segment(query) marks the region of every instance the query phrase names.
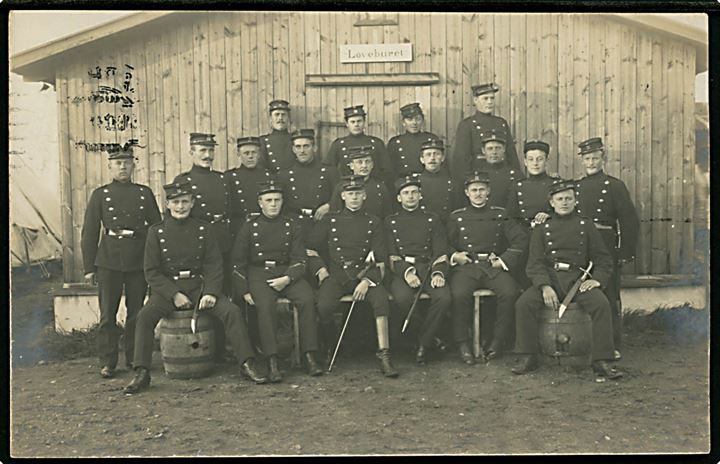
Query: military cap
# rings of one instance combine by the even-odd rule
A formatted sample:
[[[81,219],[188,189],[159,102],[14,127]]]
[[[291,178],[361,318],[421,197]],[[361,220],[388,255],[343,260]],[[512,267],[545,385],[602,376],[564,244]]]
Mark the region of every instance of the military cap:
[[[496,141],[501,143],[506,144],[506,140],[504,136],[500,132],[493,130],[481,133],[480,136],[480,140],[482,144],[492,141]]]
[[[438,138],[432,138],[422,143],[420,148],[421,150],[432,149],[438,149],[443,151],[445,150],[444,141]]]
[[[358,105],[356,106],[352,106],[344,108],[344,117],[346,120],[351,117],[356,116],[366,116],[366,113],[363,107],[363,105]]]
[[[603,149],[603,143],[601,137],[593,137],[582,142],[578,144],[579,150],[579,155],[582,155]]]
[[[499,91],[499,87],[494,83],[486,83],[484,84],[473,85],[471,88],[473,95],[476,96],[482,95],[488,93],[494,93]]]
[[[470,173],[466,174],[464,181],[464,185],[467,186],[473,183],[479,182],[482,183],[489,184],[490,180],[489,176],[487,172],[479,171],[475,171]]]
[[[306,138],[314,140],[315,134],[315,133],[314,129],[299,129],[291,135],[291,139],[294,141],[296,139],[302,138]]]
[[[418,115],[422,116],[424,115],[422,110],[420,107],[420,103],[415,102],[415,103],[406,104],[400,108],[401,113],[403,118],[410,118],[414,117]]]
[[[218,145],[214,138],[215,136],[214,134],[202,133],[198,133],[192,132],[194,133],[190,133],[190,144],[192,145],[196,144],[198,145],[213,146]]]
[[[272,179],[267,181],[258,183],[259,188],[257,194],[258,197],[264,194],[269,193],[277,193],[275,192],[284,193],[281,184],[276,181]]]
[[[408,186],[415,185],[419,187],[421,186],[420,178],[417,174],[409,174],[399,178],[395,181],[394,186],[395,184],[396,193],[400,193],[402,189]]]
[[[238,148],[244,145],[254,145],[259,146],[261,145],[260,140],[258,137],[252,136],[248,136],[244,137],[241,137],[237,139],[236,146]]]
[[[272,100],[269,104],[269,112],[271,113],[276,110],[280,110],[291,111],[289,104],[289,102],[284,100]]]
[[[365,190],[365,181],[363,176],[355,175],[350,175],[341,177],[342,181],[342,191]]]
[[[348,159],[350,160],[362,158],[372,156],[374,149],[372,145],[365,145],[359,146],[352,147],[348,149]]]
[[[571,179],[569,180],[562,180],[552,183],[549,187],[548,191],[548,195],[551,196],[555,194],[567,190],[571,190],[569,189],[575,190],[577,186],[577,182]]]
[[[164,191],[166,199],[168,200],[184,195],[192,195],[191,186],[190,182],[184,181],[186,182],[174,182],[163,186]]]
[[[134,159],[133,150],[131,146],[123,146],[119,144],[113,144],[112,146],[108,147],[107,151],[108,155],[108,160],[125,159]]]
[[[549,144],[543,141],[539,140],[526,140],[524,144],[524,154],[531,150],[539,150],[543,151],[547,154],[549,154],[550,148]]]

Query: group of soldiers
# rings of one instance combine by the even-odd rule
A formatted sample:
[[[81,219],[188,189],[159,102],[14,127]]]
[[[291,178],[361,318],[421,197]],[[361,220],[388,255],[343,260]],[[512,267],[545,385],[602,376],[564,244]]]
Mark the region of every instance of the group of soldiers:
[[[222,172],[212,170],[216,143],[213,134],[190,133],[191,168],[164,186],[165,212],[162,219],[150,188],[131,182],[135,158],[130,147],[109,152],[109,167],[113,182],[95,189],[88,204],[81,238],[86,280],[98,283],[100,311],[98,346],[102,377],[113,377],[118,363],[118,328],[115,321],[121,294],[126,295],[125,361],[135,375],[124,391],[132,394],[149,387],[155,324],[174,310],[196,308],[218,318],[243,376],[257,383],[280,382],[275,304],[280,297],[289,299],[299,312],[300,349],[308,375],[320,375],[337,350],[342,336],[334,316],[344,295],[352,295],[352,307],[370,307],[374,318],[380,367],[385,377],[399,376],[391,360],[391,342],[409,322],[418,364],[426,364],[428,351],[444,345],[437,335],[448,318],[459,357],[466,365],[489,361],[512,349],[519,357],[511,372],[523,374],[538,368],[538,311],[544,306],[556,309],[567,295],[593,318],[592,367],[598,376],[613,379],[623,375],[610,362],[621,358],[621,305],[619,299],[619,266],[634,255],[639,221],[624,183],[602,171],[606,156],[601,137],[579,143],[579,152],[586,175],[578,181],[561,179],[545,172],[551,146],[542,140],[527,140],[522,148],[526,175],[522,174],[508,122],[493,114],[497,85],[490,83],[471,87],[477,112],[459,123],[451,159],[441,138],[423,129],[424,115],[418,102],[400,108],[404,133],[385,142],[364,132],[368,117],[361,104],[343,110],[348,134],[333,141],[325,157],[318,156],[313,129],[289,130],[291,109],[287,100],[273,100],[269,105],[270,134],[237,138],[238,167]],[[495,305],[483,304],[483,348],[478,359],[469,348],[473,292],[481,287],[495,292]],[[258,349],[268,360],[267,370],[255,361]],[[253,346],[250,335],[258,333],[259,349]],[[241,308],[255,316],[248,319]]]

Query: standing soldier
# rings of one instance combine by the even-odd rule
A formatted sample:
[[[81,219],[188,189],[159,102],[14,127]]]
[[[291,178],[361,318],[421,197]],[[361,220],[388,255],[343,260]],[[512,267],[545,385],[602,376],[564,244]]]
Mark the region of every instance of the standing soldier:
[[[491,194],[490,181],[486,173],[475,172],[466,177],[465,184],[465,193],[471,205],[451,212],[448,227],[448,240],[451,251],[450,265],[454,267],[451,279],[451,290],[453,301],[453,331],[455,340],[459,345],[460,358],[467,364],[473,364],[474,360],[468,345],[468,322],[473,304],[473,292],[480,287],[485,287],[493,291],[497,297],[495,324],[492,330],[492,340],[485,356],[489,360],[497,356],[510,335],[513,327],[514,305],[519,293],[518,286],[508,271],[517,265],[517,261],[527,244],[527,235],[523,228],[507,215],[503,207],[489,205],[488,198]],[[487,312],[488,305],[483,305],[482,320],[489,321],[491,314]]]
[[[424,142],[439,138],[434,134],[423,130],[424,115],[419,103],[410,103],[400,108],[402,119],[402,124],[406,132],[403,134],[395,136],[389,140],[387,148],[391,171],[394,179],[398,177],[403,177],[409,174],[418,173],[423,170],[423,166],[420,162],[419,156],[421,151],[421,146]]]
[[[207,222],[191,217],[194,200],[190,183],[164,185],[168,214],[163,221],[150,227],[144,255],[144,271],[152,293],[138,315],[135,337],[134,365],[135,377],[124,389],[124,393],[133,394],[149,387],[154,335],[154,329],[161,318],[168,316],[175,310],[189,310],[196,306],[222,322],[226,338],[231,343],[235,355],[241,366],[240,373],[257,383],[264,383],[267,379],[255,370],[253,352],[249,343],[247,331],[240,310],[222,294],[223,274],[221,256],[214,230]]]
[[[189,183],[195,200],[194,205],[190,214],[194,218],[208,222],[213,231],[220,247],[224,274],[223,287],[227,295],[230,290],[230,277],[231,269],[230,254],[232,245],[230,227],[231,202],[227,186],[227,177],[222,173],[212,169],[216,143],[214,134],[196,133],[190,133],[190,153],[193,165],[191,169],[176,176],[173,183]]]
[[[374,168],[374,161],[372,155],[372,148],[369,146],[362,146],[351,149],[349,154],[351,175],[343,178],[344,180],[348,180],[352,177],[357,178],[365,184],[365,189],[367,200],[363,202],[363,207],[368,214],[376,216],[382,219],[393,212],[393,204],[388,190],[385,184],[378,179],[372,176]],[[330,207],[330,211],[340,211],[343,207],[343,195],[344,189],[342,185],[337,185],[331,198]]]
[[[447,256],[447,243],[444,228],[438,215],[421,210],[419,206],[421,198],[420,181],[416,175],[409,175],[396,180],[397,199],[401,206],[400,211],[387,217],[384,222],[390,270],[393,274],[391,290],[397,308],[401,309],[402,319],[407,318],[417,292],[426,291],[430,297],[430,303],[423,321],[418,313],[414,313],[417,321],[418,333],[415,359],[418,364],[424,365],[426,361],[426,348],[435,345],[435,335],[451,304],[451,295],[444,279],[448,269]]]
[[[126,316],[124,341],[126,366],[130,369],[133,356],[133,347],[135,320],[145,298],[147,286],[142,269],[142,259],[148,226],[160,221],[160,214],[152,191],[146,186],[131,182],[135,165],[132,148],[119,148],[108,152],[108,167],[113,181],[94,190],[87,205],[81,236],[81,244],[86,281],[90,283],[97,281],[100,313],[97,341],[98,354],[101,367],[100,375],[105,378],[113,378],[118,359],[118,329],[116,319],[122,293],[125,288]]]
[[[579,144],[579,151],[586,175],[578,181],[577,196],[577,212],[590,218],[603,238],[612,258],[612,275],[604,289],[612,310],[614,344],[617,349],[621,346],[622,332],[622,305],[620,299],[620,264],[633,260],[638,238],[639,219],[626,186],[621,180],[607,174],[603,171],[606,158],[603,142],[599,136],[587,140]],[[614,351],[614,359],[620,359],[621,355],[619,351]]]
[[[438,138],[424,142],[421,146],[420,162],[424,168],[419,175],[422,193],[421,207],[427,211],[437,214],[444,224],[452,211],[460,206],[462,190],[454,182],[445,166],[444,142]]]
[[[315,135],[313,129],[302,129],[292,134],[292,149],[296,159],[289,169],[278,174],[278,178],[285,187],[286,210],[298,215],[303,232],[303,237],[307,237],[311,231],[315,222],[321,220],[330,209],[329,202],[334,188],[338,180],[337,170],[333,167],[322,165],[316,154]]]
[[[273,383],[283,380],[277,361],[278,346],[276,336],[276,325],[275,307],[279,296],[286,296],[299,310],[300,351],[304,353],[309,375],[322,375],[322,370],[316,363],[314,354],[317,350],[317,333],[315,303],[312,289],[304,279],[306,254],[300,226],[289,214],[282,213],[283,193],[279,184],[271,180],[261,185],[258,191],[258,201],[261,212],[252,214],[241,228],[234,245],[233,254],[235,295],[242,295],[246,303],[255,306],[258,316],[263,353],[269,357],[269,381]]]
[[[292,144],[289,130],[290,120],[290,107],[288,102],[284,100],[274,100],[269,103],[269,116],[271,128],[271,132],[260,137],[261,141],[260,148],[260,157],[261,163],[269,172],[274,173],[288,169],[295,159],[292,152]]]
[[[354,301],[362,301],[367,300],[373,309],[378,340],[378,348],[377,356],[381,362],[381,369],[386,377],[397,377],[398,373],[391,362],[388,318],[390,313],[389,296],[381,282],[382,278],[381,271],[375,263],[383,263],[386,258],[386,253],[381,220],[377,217],[368,214],[362,207],[366,197],[365,184],[353,178],[343,184],[342,198],[345,206],[341,211],[328,213],[315,227],[307,244],[311,262],[311,272],[317,276],[320,285],[317,297],[319,317],[326,350],[331,354],[338,335],[333,319],[333,314],[341,297],[348,292],[352,292]],[[327,263],[320,257],[320,253],[327,257]]]
[[[612,260],[598,232],[592,225],[591,221],[575,212],[575,181],[563,181],[550,186],[550,204],[554,210],[544,224],[535,228],[531,236],[527,273],[534,284],[522,294],[516,303],[516,345],[515,352],[521,355],[518,363],[511,371],[516,374],[524,374],[538,368],[537,354],[539,350],[538,337],[538,311],[543,305],[558,311],[560,298],[565,296],[582,275],[591,260],[593,264],[591,277],[583,281],[573,299],[592,317],[592,367],[600,377],[615,379],[623,376],[606,362],[613,357],[612,321],[609,303],[601,288],[610,281],[612,270]]]
[[[233,239],[244,223],[249,214],[259,211],[257,199],[257,194],[260,184],[269,180],[270,176],[269,172],[259,164],[260,140],[256,137],[249,136],[237,138],[237,151],[239,163],[238,167],[225,171],[232,207],[232,225]]]
[[[340,175],[349,175],[351,171],[349,165],[349,151],[354,147],[362,146],[370,148],[371,155],[377,168],[373,176],[384,181],[391,177],[391,169],[387,158],[385,145],[380,138],[365,134],[366,114],[362,105],[344,108],[344,120],[350,134],[338,138],[333,141],[323,163],[337,168]]]
[[[504,118],[493,115],[495,104],[495,93],[499,91],[499,87],[493,83],[472,86],[473,100],[476,110],[474,114],[460,122],[456,132],[454,153],[450,161],[453,177],[461,181],[466,173],[473,170],[473,161],[481,152],[481,134],[496,130],[506,142],[508,163],[511,168],[516,170],[520,167],[513,138],[508,123]]]
[[[507,204],[511,188],[522,176],[521,172],[516,168],[510,167],[506,161],[506,142],[501,133],[495,131],[491,131],[480,135],[481,144],[481,149],[485,159],[477,159],[473,165],[474,170],[486,171],[490,179],[490,186],[492,193],[488,201],[491,206],[498,206],[505,207]]]
[[[543,141],[535,140],[525,141],[524,148],[524,162],[527,172],[527,178],[516,181],[511,187],[506,208],[509,216],[515,219],[524,226],[529,235],[532,228],[544,223],[549,216],[551,209],[547,200],[550,186],[561,180],[558,176],[547,175],[546,169],[550,148],[549,144]],[[525,274],[525,266],[527,262],[527,249],[525,249],[514,276],[522,288],[527,288],[532,284]]]

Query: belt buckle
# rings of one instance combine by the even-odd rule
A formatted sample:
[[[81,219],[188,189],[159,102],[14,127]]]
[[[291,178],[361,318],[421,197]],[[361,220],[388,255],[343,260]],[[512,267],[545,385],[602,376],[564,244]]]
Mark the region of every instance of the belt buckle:
[[[312,216],[313,214],[313,210],[311,209],[303,208],[300,210],[302,214],[309,216]]]
[[[554,263],[554,269],[557,271],[569,271],[570,269],[570,264],[566,263],[565,263],[558,262]]]
[[[177,277],[180,279],[186,279],[191,277],[192,276],[192,272],[189,270],[183,270],[178,272]]]
[[[133,237],[135,233],[134,230],[126,229],[121,229],[119,235],[122,237]]]
[[[490,254],[488,253],[476,253],[476,257],[478,262],[482,262],[487,260],[489,258]]]
[[[270,260],[268,260],[264,262],[265,269],[272,269],[276,267],[276,261]]]
[[[415,264],[416,262],[416,258],[411,256],[405,256],[404,259],[407,262],[411,264]]]

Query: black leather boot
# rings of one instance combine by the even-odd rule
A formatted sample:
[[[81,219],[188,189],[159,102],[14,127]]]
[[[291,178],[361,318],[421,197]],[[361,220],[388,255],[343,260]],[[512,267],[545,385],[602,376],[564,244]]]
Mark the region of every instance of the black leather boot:
[[[377,356],[381,362],[381,370],[385,376],[393,378],[398,377],[399,373],[392,364],[390,357],[390,349],[382,349],[377,352]]]
[[[135,370],[135,375],[133,379],[124,389],[124,394],[135,394],[149,387],[151,378],[148,369],[144,367],[136,367]]]
[[[322,342],[324,349],[325,361],[325,365],[329,366],[334,350],[337,339],[336,330],[335,326],[333,322],[325,322],[320,324],[320,330]]]
[[[323,374],[323,371],[317,363],[315,359],[314,352],[308,351],[304,355],[306,363],[307,371],[310,376],[319,376]]]
[[[624,374],[618,370],[610,365],[606,360],[597,360],[592,362],[592,366],[593,370],[598,377],[603,377],[612,380],[621,378]]]
[[[417,364],[422,366],[426,365],[426,348],[422,345],[418,345],[415,356],[415,360]]]
[[[518,375],[522,375],[538,369],[538,362],[537,355],[533,354],[525,354],[520,356],[520,358],[516,364],[511,370],[511,372]]]
[[[459,354],[461,359],[465,364],[470,365],[474,365],[474,358],[471,352],[467,342],[461,342],[459,346]]]
[[[257,369],[253,358],[249,358],[241,365],[240,370],[242,376],[251,380],[257,384],[263,384],[267,382],[267,378],[260,373]]]
[[[277,355],[271,355],[269,358],[269,379],[270,383],[278,383],[282,381],[282,375],[279,369]]]

